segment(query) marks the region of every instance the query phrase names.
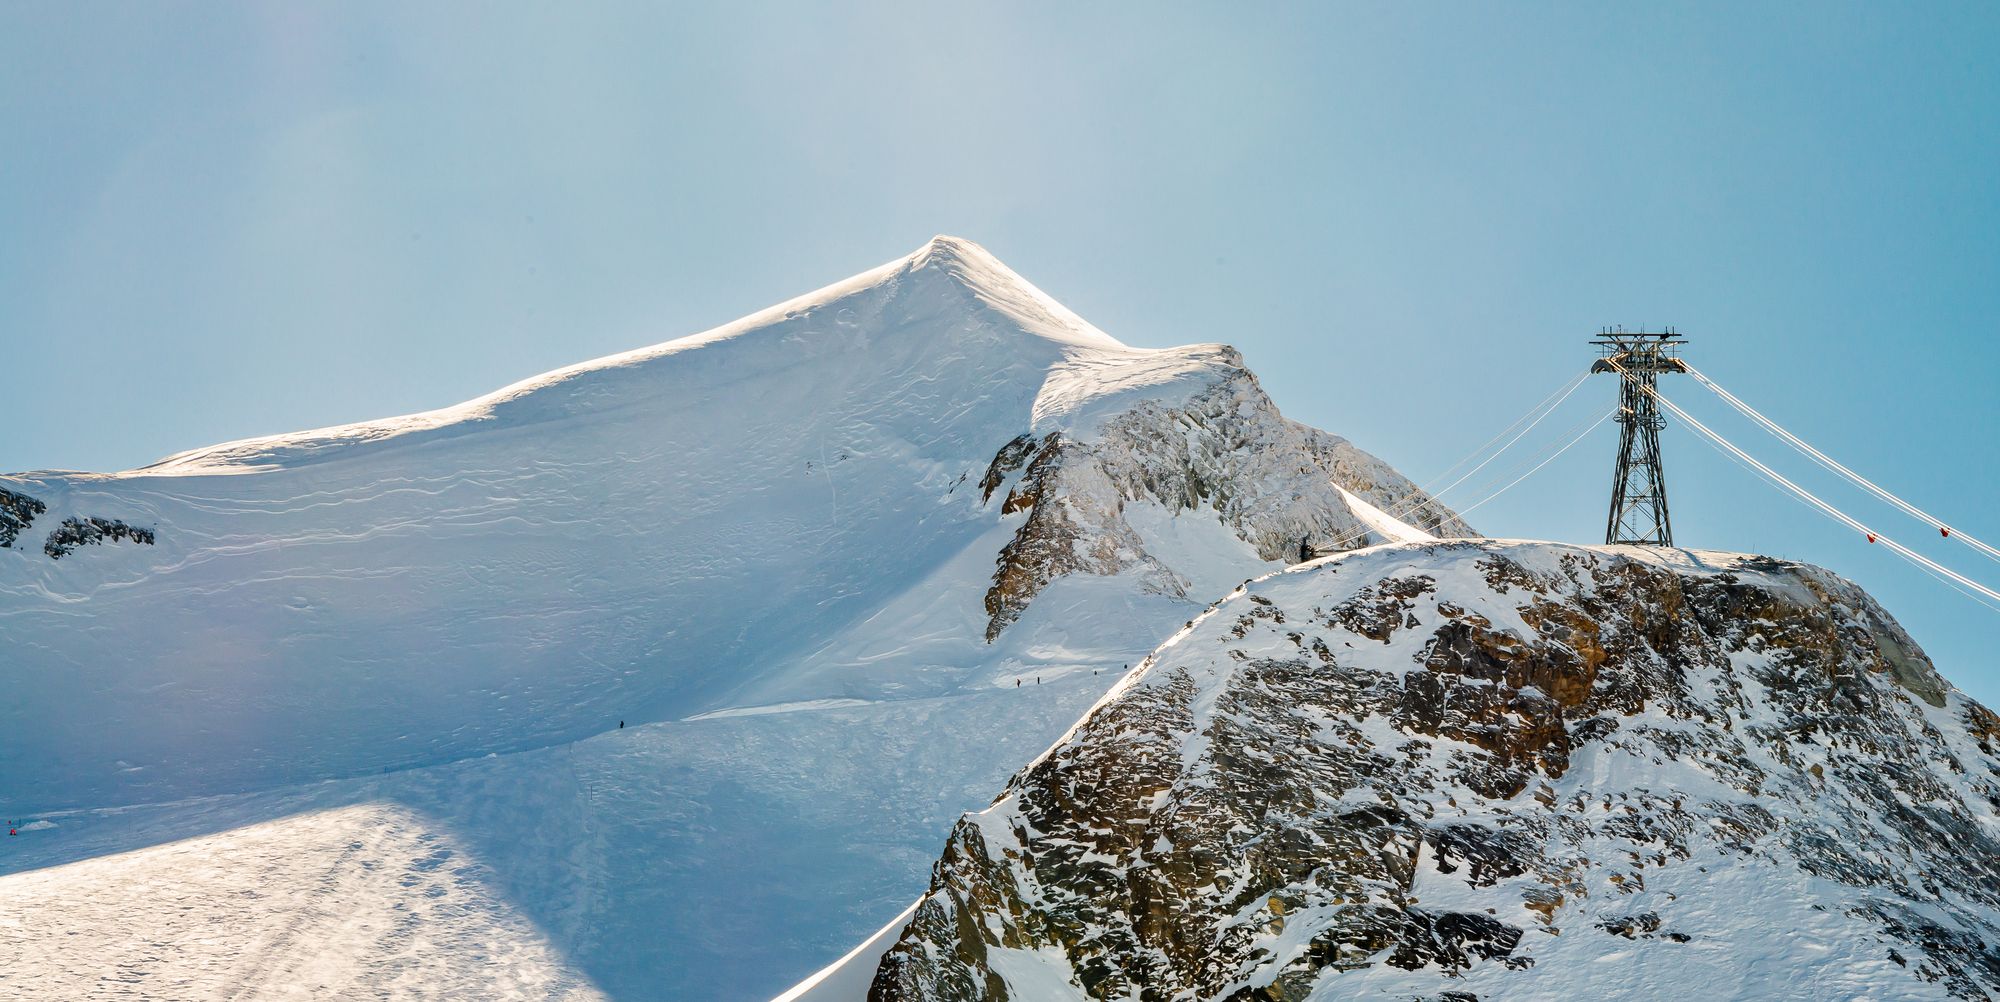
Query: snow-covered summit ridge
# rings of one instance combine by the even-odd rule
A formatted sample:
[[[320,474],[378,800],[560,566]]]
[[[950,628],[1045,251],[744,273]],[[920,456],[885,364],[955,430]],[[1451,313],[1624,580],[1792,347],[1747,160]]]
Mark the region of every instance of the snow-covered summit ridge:
[[[1166,384],[1242,361],[1233,351],[1217,344],[1153,350],[1128,347],[1091,325],[971,241],[940,235],[909,255],[707,331],[553,370],[457,405],[409,415],[229,442],[175,454],[131,473],[161,475],[233,474],[337,458],[389,443],[405,444],[492,428],[555,421],[622,406],[649,395],[689,390],[685,376],[699,370],[734,382],[764,370],[814,363],[818,354],[797,343],[827,326],[846,327],[887,314],[953,313],[963,322],[944,326],[905,324],[898,329],[906,338],[952,338],[987,355],[1004,352],[1054,368],[1045,397],[1034,409],[1038,428],[1060,427],[1093,398]],[[848,348],[888,356],[897,347],[863,343]]]
[[[977,244],[963,238],[939,235],[908,257],[884,267],[895,268],[900,264],[911,272],[930,270],[943,274],[989,308],[1009,318],[1023,330],[1055,342],[1083,347],[1133,350],[1102,331],[1032,284]]]

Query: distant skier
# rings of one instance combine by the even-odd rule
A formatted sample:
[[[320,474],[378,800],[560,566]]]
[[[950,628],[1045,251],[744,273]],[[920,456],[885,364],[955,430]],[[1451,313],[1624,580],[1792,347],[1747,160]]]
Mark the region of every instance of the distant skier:
[[[620,720],[618,726],[619,729],[624,729],[626,723],[622,720]]]
[[[1299,563],[1309,562],[1313,557],[1311,548],[1309,544],[1309,537],[1302,537],[1299,553]]]

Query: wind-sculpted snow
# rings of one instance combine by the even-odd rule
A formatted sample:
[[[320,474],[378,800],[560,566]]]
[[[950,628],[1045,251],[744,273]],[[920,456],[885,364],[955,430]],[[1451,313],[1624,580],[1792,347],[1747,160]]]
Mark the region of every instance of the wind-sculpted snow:
[[[881,961],[872,1000],[1232,999],[1991,999],[2000,983],[2000,719],[1943,682],[1913,641],[1860,589],[1819,569],[1762,558],[1547,544],[1467,542],[1381,547],[1280,573],[1243,587],[1164,645],[984,811],[961,820],[934,871],[932,887]]]
[[[681,769],[668,754],[644,764],[676,780],[656,790],[694,821],[634,829],[625,847],[645,864],[612,883],[593,915],[672,913],[675,929],[764,929],[755,956],[685,935],[659,935],[641,956],[562,931],[581,904],[535,899],[532,910],[596,985],[645,998],[636,985],[731,985],[731,997],[766,996],[827,961],[922,892],[926,862],[951,821],[1210,598],[1292,559],[1302,539],[1367,541],[1338,486],[1387,507],[1416,488],[1343,440],[1286,421],[1226,346],[1141,349],[1119,345],[969,243],[941,237],[911,256],[704,334],[556,371],[443,411],[195,449],[126,474],[31,473],[3,479],[20,539],[0,552],[1,807],[14,817],[259,791],[310,791],[318,781],[426,774],[492,754],[508,762],[629,724],[730,734],[740,743]],[[840,741],[807,722],[930,704],[979,705],[931,770],[905,770],[891,742]],[[775,769],[894,777],[886,786],[826,781],[814,813],[763,796]],[[825,815],[853,818],[835,873],[824,873]],[[785,846],[757,870],[733,863],[737,846]],[[1441,508],[1424,509],[1425,525],[1469,532]],[[916,828],[881,805],[923,802]],[[131,828],[106,848],[143,849],[144,833]],[[63,842],[75,827],[35,836]]]

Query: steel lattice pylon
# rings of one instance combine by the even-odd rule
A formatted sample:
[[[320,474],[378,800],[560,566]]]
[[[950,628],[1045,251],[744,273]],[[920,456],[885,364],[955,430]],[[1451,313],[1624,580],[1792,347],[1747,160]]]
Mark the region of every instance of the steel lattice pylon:
[[[1653,394],[1659,374],[1687,371],[1676,352],[1685,342],[1670,327],[1661,333],[1627,332],[1620,328],[1606,328],[1592,344],[1600,348],[1600,357],[1591,371],[1619,373],[1621,377],[1620,400],[1617,421],[1622,427],[1605,543],[1673,546],[1669,509],[1658,436],[1664,422]]]

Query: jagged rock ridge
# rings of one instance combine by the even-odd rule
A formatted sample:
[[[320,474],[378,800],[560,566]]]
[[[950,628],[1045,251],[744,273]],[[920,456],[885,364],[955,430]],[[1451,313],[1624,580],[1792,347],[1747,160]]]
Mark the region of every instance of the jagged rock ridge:
[[[985,598],[989,640],[999,635],[1050,581],[1066,573],[1115,574],[1134,566],[1144,568],[1150,588],[1187,598],[1190,581],[1147,552],[1142,536],[1122,516],[1125,501],[1150,500],[1172,513],[1210,509],[1264,561],[1297,561],[1301,550],[1350,550],[1378,541],[1339,495],[1337,483],[1435,536],[1473,537],[1473,529],[1380,461],[1341,438],[1283,418],[1234,349],[1212,345],[1212,380],[1182,403],[1146,400],[1108,420],[1089,438],[1056,431],[1018,436],[997,452],[980,484],[988,500],[1016,469],[1025,471],[1000,504],[1002,514],[1029,513],[999,557],[995,579]]]
[[[1860,589],[1820,569],[1757,557],[1484,542],[1379,548],[1273,576],[1243,588],[1166,644],[983,812],[961,820],[935,868],[932,888],[881,963],[868,997],[882,1002],[988,999],[1685,998],[1992,998],[2000,981],[2000,718],[1946,684],[1896,622]]]

